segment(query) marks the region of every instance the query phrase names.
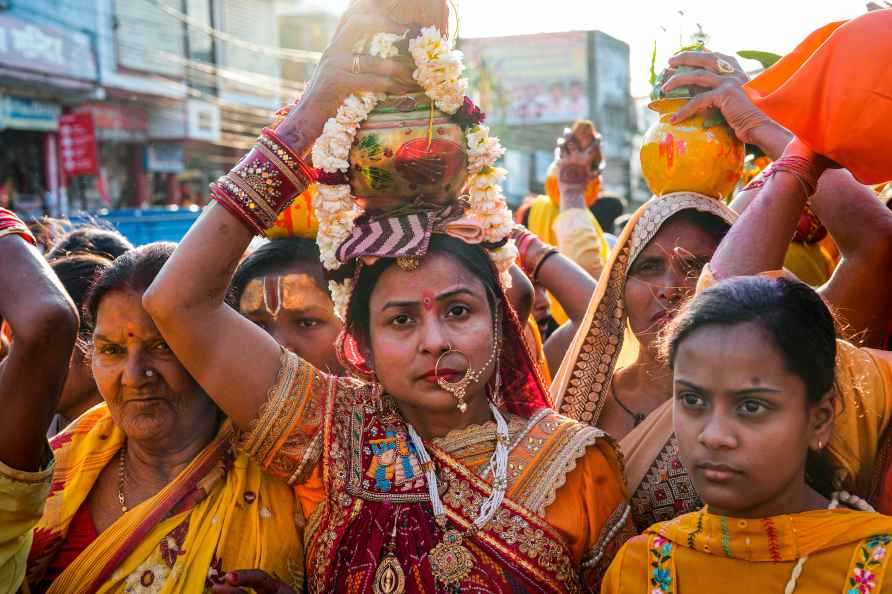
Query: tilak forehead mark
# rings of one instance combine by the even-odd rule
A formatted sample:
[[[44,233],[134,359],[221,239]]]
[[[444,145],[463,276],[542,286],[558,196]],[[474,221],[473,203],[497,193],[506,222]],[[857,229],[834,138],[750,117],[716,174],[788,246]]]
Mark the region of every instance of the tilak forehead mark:
[[[432,291],[426,289],[422,291],[422,304],[424,308],[428,311],[432,310],[434,305],[435,297]]]

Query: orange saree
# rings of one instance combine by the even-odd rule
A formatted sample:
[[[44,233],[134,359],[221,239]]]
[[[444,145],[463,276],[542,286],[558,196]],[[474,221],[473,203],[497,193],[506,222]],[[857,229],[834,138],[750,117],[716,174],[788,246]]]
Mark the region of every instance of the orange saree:
[[[760,109],[791,131],[815,151],[835,161],[851,171],[864,184],[878,184],[892,179],[892,161],[888,157],[886,148],[892,133],[892,60],[892,9],[872,11],[849,21],[831,23],[812,33],[794,50],[745,86],[747,93]]]

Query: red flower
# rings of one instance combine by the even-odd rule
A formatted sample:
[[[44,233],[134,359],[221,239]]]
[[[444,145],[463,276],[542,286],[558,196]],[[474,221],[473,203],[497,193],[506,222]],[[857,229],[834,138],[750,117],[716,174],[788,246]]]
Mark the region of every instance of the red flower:
[[[469,97],[465,96],[462,105],[454,115],[454,119],[462,128],[467,129],[485,122],[486,114],[480,110]]]
[[[318,182],[324,185],[344,185],[349,184],[349,179],[346,174],[346,173],[339,171],[332,173],[326,172],[321,169],[315,169],[315,177]]]

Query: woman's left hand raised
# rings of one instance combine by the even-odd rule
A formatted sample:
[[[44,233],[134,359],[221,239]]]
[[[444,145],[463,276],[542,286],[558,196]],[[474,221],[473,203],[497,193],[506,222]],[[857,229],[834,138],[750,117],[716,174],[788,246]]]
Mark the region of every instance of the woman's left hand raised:
[[[297,594],[293,588],[264,571],[255,569],[253,570],[239,570],[226,573],[223,578],[223,582],[213,586],[212,591],[216,594],[249,594],[244,588],[250,588],[258,594]]]

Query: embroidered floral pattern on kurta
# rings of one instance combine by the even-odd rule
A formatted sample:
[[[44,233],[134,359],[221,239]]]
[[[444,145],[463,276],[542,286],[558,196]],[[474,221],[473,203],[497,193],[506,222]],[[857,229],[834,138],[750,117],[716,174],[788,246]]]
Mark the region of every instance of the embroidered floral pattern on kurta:
[[[855,551],[844,591],[845,594],[870,594],[876,591],[878,584],[882,581],[888,560],[887,551],[888,544],[892,540],[892,536],[884,535],[878,535],[860,542]]]

